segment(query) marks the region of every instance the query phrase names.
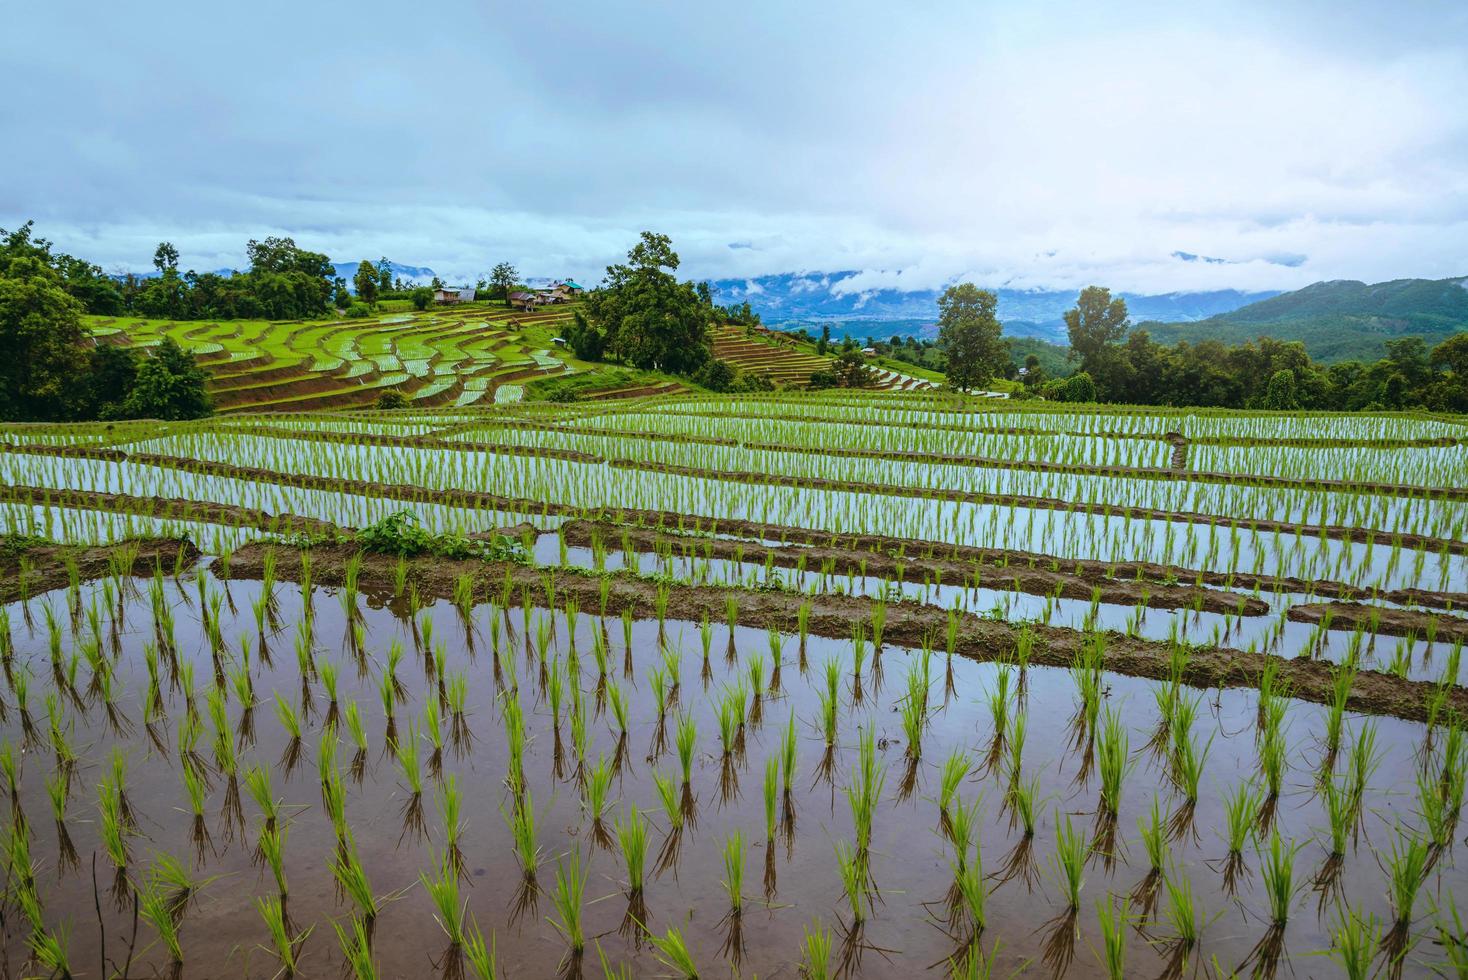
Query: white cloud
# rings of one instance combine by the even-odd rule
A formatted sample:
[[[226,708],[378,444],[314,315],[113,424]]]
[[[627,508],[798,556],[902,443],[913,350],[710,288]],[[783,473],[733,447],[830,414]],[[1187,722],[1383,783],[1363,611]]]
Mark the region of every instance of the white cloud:
[[[1316,279],[1463,275],[1468,265],[1468,12],[1459,4],[1226,3],[1208,6],[933,3],[893,10],[862,2],[834,10],[766,1],[712,13],[700,6],[567,4],[507,8],[450,0],[418,43],[404,44],[400,7],[371,1],[295,5],[269,0],[247,11],[166,0],[147,11],[56,0],[10,11],[0,57],[28,94],[0,104],[0,225],[37,217],[40,233],[107,266],[146,267],[157,240],[169,238],[195,269],[242,265],[245,239],[283,233],[341,259],[385,255],[470,281],[504,258],[528,273],[596,281],[646,227],[670,233],[691,277],[743,278],[793,270],[862,270],[838,289],[933,288],[960,276],[992,285],[1070,287],[1097,281],[1134,291],[1291,288]],[[1223,258],[1225,263],[1182,262],[1176,251]]]

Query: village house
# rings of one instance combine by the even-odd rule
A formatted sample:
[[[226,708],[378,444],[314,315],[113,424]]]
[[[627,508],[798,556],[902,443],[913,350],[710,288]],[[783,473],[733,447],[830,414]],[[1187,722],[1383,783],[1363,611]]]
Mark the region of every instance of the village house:
[[[441,304],[454,304],[473,301],[477,291],[472,287],[442,287],[434,291],[434,302]]]

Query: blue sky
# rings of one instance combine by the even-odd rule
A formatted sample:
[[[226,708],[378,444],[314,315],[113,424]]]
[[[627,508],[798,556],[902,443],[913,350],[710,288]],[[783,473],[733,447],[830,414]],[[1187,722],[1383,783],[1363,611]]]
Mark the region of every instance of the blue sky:
[[[450,0],[424,7],[330,0],[229,5],[165,0],[139,6],[51,0],[10,7],[0,53],[13,94],[0,105],[0,227],[35,217],[41,233],[110,269],[146,268],[158,239],[176,242],[185,266],[203,269],[242,264],[245,239],[285,233],[340,260],[383,255],[471,279],[506,258],[526,273],[596,279],[644,227],[672,234],[688,275],[713,278],[808,270],[864,269],[860,285],[935,286],[959,275],[992,285],[1070,288],[1095,281],[1134,291],[1290,288],[1320,279],[1468,276],[1468,7],[1460,3],[1222,3],[1206,5],[929,2],[866,4],[485,3]]]

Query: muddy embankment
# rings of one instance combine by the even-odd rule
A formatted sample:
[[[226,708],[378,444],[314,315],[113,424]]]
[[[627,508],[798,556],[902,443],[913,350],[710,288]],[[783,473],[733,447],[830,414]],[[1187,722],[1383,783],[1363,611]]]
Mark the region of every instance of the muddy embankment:
[[[71,577],[68,560],[76,566],[78,581],[87,581],[118,573],[151,577],[159,568],[169,575],[176,569],[191,567],[201,553],[187,538],[138,538],[103,546],[69,546],[53,544],[19,544],[0,547],[0,602],[9,603],[41,593],[69,587]]]
[[[666,584],[669,607],[683,620],[723,620],[729,595],[739,598],[738,621],[741,626],[796,632],[799,607],[810,603],[809,632],[839,641],[850,637],[853,623],[870,621],[874,602],[864,598],[836,595],[805,596],[776,591]],[[1304,658],[1284,659],[1247,651],[1219,648],[1194,650],[1180,680],[1197,688],[1256,687],[1267,663],[1277,665],[1277,683],[1285,684],[1295,699],[1329,704],[1336,670],[1329,662]],[[533,602],[544,604],[547,569],[516,564],[431,558],[411,561],[407,577],[423,598],[452,599],[460,575],[469,575],[480,598],[498,594],[508,571],[516,595],[528,592]],[[1351,710],[1425,721],[1437,685],[1362,669],[1355,677],[1347,705]],[[1119,674],[1162,680],[1170,677],[1169,646],[1164,643],[1108,633],[1104,667]],[[1022,626],[962,613],[955,652],[982,661],[1011,656]],[[946,632],[947,611],[915,602],[888,605],[884,641],[913,648]],[[267,550],[275,551],[277,579],[299,581],[301,549],[282,545],[251,544],[235,552],[227,575],[235,579],[259,579]],[[610,573],[606,611],[611,616],[628,609],[637,617],[654,617],[657,584],[625,573]],[[1086,636],[1078,630],[1030,625],[1035,641],[1029,662],[1042,666],[1069,667]],[[602,577],[568,568],[554,574],[557,604],[574,598],[582,610],[598,610]],[[358,552],[351,544],[311,548],[312,579],[321,586],[344,583],[346,563]],[[392,590],[397,558],[369,555],[360,568],[359,583],[364,590]],[[1468,690],[1457,686],[1447,692],[1445,708],[1452,712],[1468,712]]]
[[[1440,616],[1418,610],[1407,610],[1353,603],[1311,603],[1294,605],[1288,610],[1288,618],[1295,621],[1321,625],[1329,617],[1330,629],[1351,631],[1359,628],[1376,635],[1403,637],[1410,635],[1423,641],[1430,635],[1437,641],[1450,643],[1468,640],[1468,619],[1454,616]]]
[[[653,529],[573,518],[561,528],[567,543],[584,547],[604,546],[613,550],[629,542],[636,550],[652,552],[666,547],[686,557],[704,557],[791,569],[837,576],[875,576],[891,581],[924,582],[987,588],[1086,601],[1097,600],[1111,604],[1166,609],[1186,608],[1209,612],[1256,616],[1269,613],[1269,606],[1260,599],[1232,592],[1107,577],[1096,567],[1073,575],[1065,565],[1052,569],[1033,556],[1004,565],[983,566],[962,557],[935,554],[924,558],[906,558],[882,549],[863,550],[811,543],[772,548],[752,540],[676,535]]]

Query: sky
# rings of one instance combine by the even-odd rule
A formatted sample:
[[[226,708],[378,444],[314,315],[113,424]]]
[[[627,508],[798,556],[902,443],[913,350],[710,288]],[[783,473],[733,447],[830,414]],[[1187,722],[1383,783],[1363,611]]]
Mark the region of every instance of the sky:
[[[1095,282],[1134,292],[1288,289],[1324,280],[1468,276],[1468,4],[1453,2],[1068,3],[913,0],[904,4],[598,2],[514,3],[443,0],[424,8],[366,0],[225,4],[159,0],[141,5],[49,0],[8,6],[0,56],[11,93],[0,104],[0,228],[35,218],[38,233],[111,271],[148,269],[156,242],[173,241],[186,268],[243,267],[246,240],[284,234],[339,261],[384,256],[470,282],[504,259],[527,275],[598,280],[646,228],[670,234],[689,278],[737,278],[784,272],[861,270],[847,288],[934,288],[958,278],[1009,288],[1072,288]]]

